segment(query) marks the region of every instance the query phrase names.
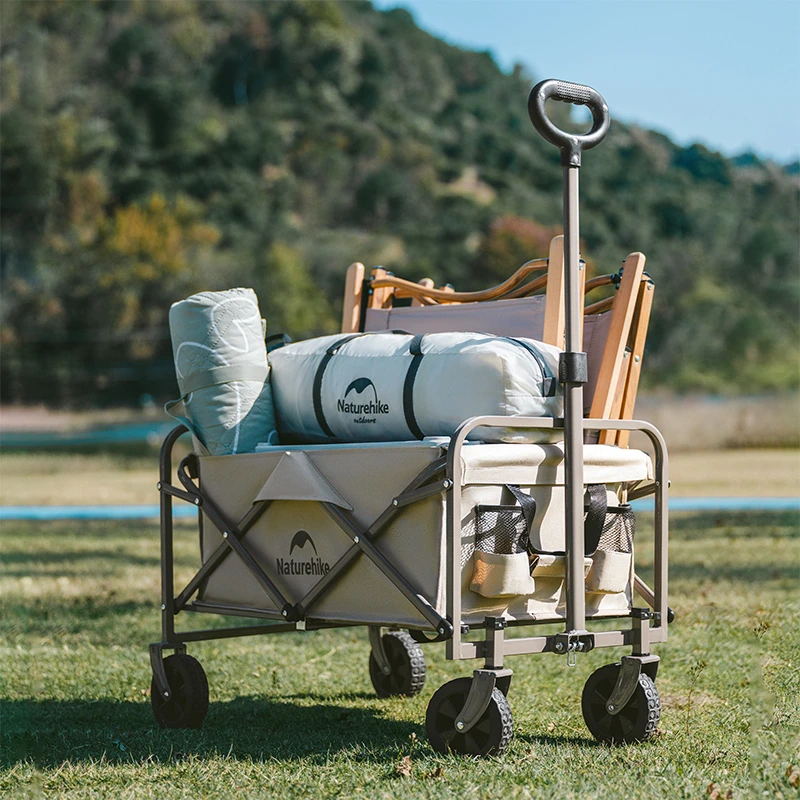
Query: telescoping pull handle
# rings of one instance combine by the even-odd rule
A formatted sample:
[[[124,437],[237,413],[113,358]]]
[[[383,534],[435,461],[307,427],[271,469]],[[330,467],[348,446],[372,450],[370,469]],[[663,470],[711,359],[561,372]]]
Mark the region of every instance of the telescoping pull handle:
[[[548,141],[558,147],[562,154],[562,165],[579,167],[581,163],[581,152],[599,144],[607,134],[610,124],[610,116],[606,102],[596,90],[588,86],[552,79],[540,81],[529,94],[528,107],[529,115],[535,129]],[[547,116],[545,104],[549,98],[563,102],[587,106],[592,113],[593,124],[589,133],[577,134],[565,132],[556,127]]]

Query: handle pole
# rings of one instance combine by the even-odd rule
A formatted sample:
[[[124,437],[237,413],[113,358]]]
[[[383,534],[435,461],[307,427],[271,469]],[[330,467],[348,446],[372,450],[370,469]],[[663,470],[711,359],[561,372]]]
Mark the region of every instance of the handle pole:
[[[564,399],[565,461],[566,590],[567,632],[584,632],[586,627],[585,617],[583,496],[584,492],[583,435],[583,382],[564,368]],[[564,166],[565,278],[564,286],[566,311],[565,348],[567,356],[586,356],[580,352],[581,335],[580,324],[581,317],[579,231],[579,166],[569,164]]]
[[[569,637],[585,633],[584,533],[583,512],[584,479],[583,458],[583,385],[588,379],[586,356],[580,349],[581,335],[581,315],[579,221],[579,173],[582,151],[594,147],[602,141],[611,125],[608,107],[600,94],[590,87],[556,80],[545,80],[536,85],[529,96],[528,109],[533,126],[545,139],[559,148],[564,172],[564,192],[563,203],[565,254],[565,351],[560,358],[559,377],[564,386],[565,490],[566,614],[566,633]],[[551,122],[546,113],[546,100],[551,99],[586,106],[591,110],[593,121],[592,129],[586,134],[573,134],[562,131]]]

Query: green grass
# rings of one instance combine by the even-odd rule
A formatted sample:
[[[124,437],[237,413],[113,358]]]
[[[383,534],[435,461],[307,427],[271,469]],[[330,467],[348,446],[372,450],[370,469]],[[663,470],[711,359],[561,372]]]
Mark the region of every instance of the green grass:
[[[785,771],[799,764],[800,633],[798,519],[796,514],[741,514],[674,515],[671,550],[671,603],[679,613],[668,643],[658,648],[663,659],[657,682],[664,706],[661,735],[647,744],[618,748],[600,746],[589,737],[579,709],[580,690],[591,671],[625,653],[621,650],[591,652],[569,670],[564,659],[553,655],[511,658],[514,675],[510,696],[516,736],[503,759],[480,761],[433,754],[424,735],[424,710],[433,691],[446,680],[469,673],[474,663],[445,662],[442,645],[427,647],[428,681],[417,698],[377,700],[367,674],[368,643],[364,630],[353,629],[203,643],[189,649],[205,666],[211,687],[211,708],[202,731],[162,731],[155,723],[149,707],[147,644],[159,637],[158,532],[153,524],[85,523],[3,523],[0,694],[3,703],[0,793],[3,797],[256,797],[705,798],[709,784],[735,798],[798,797]],[[177,551],[180,577],[189,577],[196,562],[196,531],[182,526]],[[645,576],[653,559],[644,545],[636,558]],[[203,616],[186,624],[224,624],[230,620]],[[411,777],[397,772],[404,757],[410,755]]]

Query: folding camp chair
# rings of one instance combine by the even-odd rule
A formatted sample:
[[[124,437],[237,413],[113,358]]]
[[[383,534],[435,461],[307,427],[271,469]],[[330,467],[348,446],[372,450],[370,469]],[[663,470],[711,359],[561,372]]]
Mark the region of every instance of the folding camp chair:
[[[430,277],[415,283],[396,277],[381,267],[372,268],[370,278],[365,278],[366,269],[360,261],[350,265],[346,277],[341,332],[400,330],[416,333],[477,330],[503,336],[525,337],[564,347],[564,256],[563,235],[551,240],[548,257],[527,262],[502,284],[483,291],[457,292],[449,285],[435,289]],[[625,260],[618,274],[599,276],[584,282],[585,268],[581,270],[581,295],[585,297],[595,290],[613,286],[613,295],[587,305],[581,304],[583,340],[589,367],[589,380],[584,393],[585,416],[601,419],[629,420],[633,417],[655,284],[644,270],[645,255],[633,252]],[[629,431],[607,431],[599,432],[598,442],[627,447]]]

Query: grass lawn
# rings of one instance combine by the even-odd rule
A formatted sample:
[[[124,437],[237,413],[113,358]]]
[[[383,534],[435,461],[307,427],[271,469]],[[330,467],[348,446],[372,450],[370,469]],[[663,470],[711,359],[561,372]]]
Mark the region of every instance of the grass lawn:
[[[256,797],[705,798],[717,791],[722,798],[798,797],[800,715],[800,632],[798,518],[797,514],[674,514],[671,547],[672,604],[679,613],[668,644],[659,647],[663,660],[657,683],[664,706],[660,736],[644,745],[611,748],[594,743],[584,725],[579,706],[580,690],[591,671],[626,651],[594,650],[569,669],[564,658],[551,655],[510,658],[515,673],[509,697],[514,714],[515,738],[503,759],[476,762],[464,757],[437,755],[429,748],[424,730],[425,709],[432,692],[446,680],[469,673],[474,663],[446,663],[441,645],[427,646],[428,680],[420,697],[377,700],[368,679],[366,631],[353,629],[205,643],[189,647],[206,669],[211,687],[211,708],[202,731],[163,731],[156,726],[149,705],[148,643],[158,638],[158,533],[154,523],[5,522],[2,528],[0,696],[2,700],[2,797]],[[179,577],[188,577],[197,559],[195,529],[181,526],[177,546]],[[638,570],[647,576],[652,558],[644,543],[637,554]],[[204,616],[187,622],[225,624],[226,619]],[[410,776],[400,769],[410,755]]]

